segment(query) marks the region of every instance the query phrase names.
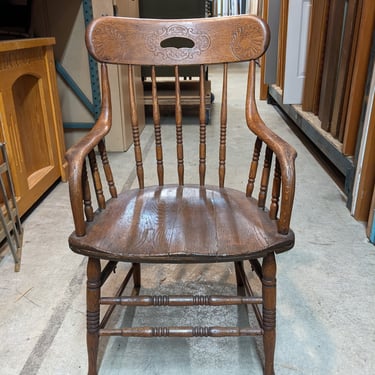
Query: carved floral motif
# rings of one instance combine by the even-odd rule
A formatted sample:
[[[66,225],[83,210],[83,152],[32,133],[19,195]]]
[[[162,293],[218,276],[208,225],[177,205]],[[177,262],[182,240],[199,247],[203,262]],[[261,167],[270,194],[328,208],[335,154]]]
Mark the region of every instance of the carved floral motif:
[[[103,25],[98,25],[95,30],[92,38],[92,42],[95,50],[95,54],[101,59],[106,60],[110,60],[114,58],[114,57],[121,58],[125,57],[125,50],[117,48],[122,44],[126,42],[126,36],[118,30],[112,25],[105,24]],[[106,35],[106,38],[103,38],[103,35]],[[109,50],[110,56],[108,53]]]
[[[173,25],[168,27],[164,27],[160,30],[149,35],[149,36],[146,40],[146,47],[157,56],[161,57],[163,59],[171,59],[179,61],[193,58],[195,56],[208,49],[211,43],[208,35],[201,32],[194,32],[193,28],[188,28],[184,26],[177,25]],[[164,47],[161,46],[161,42],[170,38],[185,38],[191,40],[195,45],[191,48],[186,48]]]
[[[248,59],[255,58],[259,57],[262,53],[264,49],[264,44],[263,31],[262,27],[258,24],[254,23],[249,25],[241,26],[234,32],[232,37],[231,48],[233,53],[237,58],[242,59]]]

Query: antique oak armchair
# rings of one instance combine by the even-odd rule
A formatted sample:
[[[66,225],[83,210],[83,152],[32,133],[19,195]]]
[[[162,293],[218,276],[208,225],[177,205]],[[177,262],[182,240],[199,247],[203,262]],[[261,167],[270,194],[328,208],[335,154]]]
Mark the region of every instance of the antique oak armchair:
[[[255,16],[244,15],[231,17],[175,20],[159,20],[105,17],[94,20],[86,31],[86,43],[90,54],[101,64],[102,104],[101,114],[92,130],[65,154],[69,163],[69,190],[75,229],[69,238],[69,246],[74,252],[88,257],[87,274],[87,346],[90,374],[96,374],[99,337],[112,335],[145,337],[166,336],[179,337],[210,336],[214,337],[231,336],[262,335],[264,348],[264,374],[274,374],[275,327],[276,319],[276,271],[275,254],[290,250],[294,244],[294,235],[290,227],[295,181],[294,163],[296,151],[267,127],[258,114],[254,93],[256,61],[266,50],[269,40],[269,29],[263,21]],[[109,317],[116,306],[149,306],[238,305],[252,305],[259,327],[193,327],[189,326],[167,327],[124,327],[120,329],[106,328]],[[141,295],[141,263],[153,263],[157,267],[164,263],[181,264],[231,262],[234,267],[239,294],[232,296],[179,295],[161,296]],[[128,64],[129,101],[138,188],[117,192],[103,138],[111,129],[111,101],[107,64]],[[232,167],[226,163],[227,138],[228,80],[228,64],[246,61],[248,65],[247,92],[244,96],[244,115],[251,139],[255,141],[254,150],[243,150],[243,154],[249,154],[243,191],[227,187],[225,183],[225,171]],[[191,64],[200,66],[200,103],[199,128],[197,132],[197,183],[184,183],[184,145],[179,67]],[[134,90],[134,66],[151,65],[154,133],[157,177],[153,185],[145,184],[146,169],[143,159]],[[223,64],[223,76],[220,123],[208,125],[221,127],[217,148],[217,184],[206,184],[207,150],[205,115],[205,67],[211,64]],[[155,66],[174,66],[175,76],[175,113],[176,145],[172,156],[176,160],[175,184],[165,184],[164,170],[170,161],[163,145]],[[101,295],[101,288],[115,269],[118,262],[129,262],[129,270],[116,295],[110,297]],[[247,267],[251,268],[261,284],[260,292],[256,293],[249,283]],[[130,296],[124,296],[124,289],[132,279],[135,285]],[[106,304],[108,308],[101,320],[100,308]],[[109,198],[105,197],[103,184],[108,185]],[[176,38],[183,46],[178,48],[172,46]],[[271,203],[266,207],[267,192]],[[88,168],[93,178],[88,179]],[[96,203],[91,202],[95,195]]]

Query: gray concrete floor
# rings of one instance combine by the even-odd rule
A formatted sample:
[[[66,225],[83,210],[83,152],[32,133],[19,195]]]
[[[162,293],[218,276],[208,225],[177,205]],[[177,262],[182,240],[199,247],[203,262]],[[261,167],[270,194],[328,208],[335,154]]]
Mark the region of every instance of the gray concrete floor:
[[[277,374],[312,374],[316,375],[341,374],[374,374],[375,332],[374,314],[375,298],[375,248],[366,240],[364,224],[354,221],[345,205],[345,198],[338,187],[271,106],[261,101],[258,109],[268,125],[292,144],[298,150],[296,196],[292,226],[296,235],[295,249],[278,257],[278,295],[277,340],[275,366]],[[85,260],[68,249],[67,238],[72,229],[67,185],[60,182],[24,222],[24,242],[21,272],[13,273],[14,264],[9,252],[3,253],[0,265],[0,374],[86,374],[85,327]],[[102,340],[100,374],[262,374],[261,341],[252,338],[136,339],[120,339]],[[221,264],[210,266],[170,266],[157,269],[146,265],[143,275],[143,292],[163,293],[171,288],[175,291],[184,287],[196,293],[230,292],[235,289],[233,270],[230,265]],[[227,310],[216,309],[212,313],[200,307],[200,319],[192,309],[177,310],[131,309],[114,317],[115,324],[148,324],[167,317],[174,323],[181,314],[189,323],[220,324],[240,322],[246,318],[243,310],[234,307]],[[228,150],[229,165],[236,165],[246,149],[242,134],[246,130],[242,120],[236,115],[228,118],[229,132],[236,137],[236,145]],[[117,185],[131,186],[134,182],[134,173],[126,171],[126,162],[133,159],[132,152],[112,154],[112,167],[118,175]],[[242,93],[243,65],[230,69],[237,83],[231,88],[230,107],[236,112]],[[210,68],[210,74],[216,99],[213,105],[212,124],[208,128],[209,137],[215,138],[219,132],[215,122],[218,118],[220,91],[216,86],[217,68]],[[242,189],[248,172],[235,167],[227,176],[228,184]],[[191,150],[188,140],[200,133],[195,125],[188,124],[184,128],[186,161]],[[167,146],[174,144],[174,128],[165,123],[163,131]],[[147,126],[141,138],[147,145],[152,135],[152,128]],[[196,171],[195,164],[186,163],[188,181]],[[151,147],[145,155],[145,166],[153,159],[154,151]],[[127,265],[121,265],[117,276]],[[173,165],[169,173],[175,173]],[[216,178],[216,173],[207,179]]]

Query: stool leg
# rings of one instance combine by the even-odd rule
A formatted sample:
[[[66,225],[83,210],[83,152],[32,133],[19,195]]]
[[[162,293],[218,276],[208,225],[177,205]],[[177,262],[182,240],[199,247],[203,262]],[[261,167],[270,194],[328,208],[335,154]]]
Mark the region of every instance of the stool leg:
[[[276,268],[275,253],[270,253],[263,259],[262,268],[263,275],[262,282],[263,304],[263,325],[264,333],[263,340],[265,356],[265,360],[264,375],[274,375],[274,358],[276,335]]]
[[[100,306],[99,299],[100,299],[101,275],[101,267],[99,259],[89,258],[87,268],[87,341],[88,363],[88,375],[97,375],[97,363],[99,339]]]

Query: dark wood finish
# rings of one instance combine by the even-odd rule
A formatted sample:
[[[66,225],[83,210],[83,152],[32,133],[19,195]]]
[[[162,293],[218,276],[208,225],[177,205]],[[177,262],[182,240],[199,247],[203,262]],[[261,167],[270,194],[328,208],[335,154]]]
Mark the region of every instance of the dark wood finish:
[[[275,254],[272,252],[266,255],[263,260],[262,269],[263,276],[262,281],[263,307],[263,327],[264,331],[263,335],[263,339],[265,355],[265,365],[264,374],[274,374],[274,356],[276,333],[276,267]]]
[[[321,89],[319,109],[319,117],[322,129],[329,131],[331,124],[333,110],[333,106],[336,93],[336,88],[341,44],[343,23],[345,11],[345,1],[339,0],[333,0],[330,5],[325,52]]]
[[[200,100],[200,109],[199,113],[200,129],[200,136],[199,157],[199,166],[200,186],[204,186],[205,182],[206,170],[206,128],[205,97],[205,76],[204,65],[200,65],[200,75],[199,84],[200,90],[199,94]]]
[[[336,92],[334,100],[333,109],[330,132],[331,132],[332,136],[339,139],[340,135],[344,133],[345,117],[349,91],[346,87],[350,86],[352,75],[352,71],[354,59],[352,59],[352,45],[357,43],[358,30],[356,30],[356,20],[360,19],[357,15],[357,11],[361,1],[359,0],[352,0],[348,2],[346,14],[340,57],[340,62],[337,80]]]
[[[102,92],[102,112],[97,122],[89,134],[67,152],[66,157],[69,163],[69,187],[75,230],[68,239],[72,251],[89,257],[87,281],[87,342],[89,362],[89,374],[96,374],[99,337],[108,335],[145,337],[160,336],[178,337],[263,335],[265,355],[265,375],[274,374],[276,298],[276,270],[275,255],[293,248],[294,236],[290,224],[294,196],[295,174],[294,170],[295,150],[267,127],[258,114],[255,98],[255,60],[261,57],[268,45],[269,33],[267,25],[258,17],[246,15],[233,17],[181,20],[156,20],[103,17],[92,22],[87,31],[86,40],[89,51],[101,64]],[[259,327],[141,327],[105,328],[115,306],[188,305],[229,305],[234,304],[252,305]],[[239,296],[141,296],[141,263],[211,263],[216,262],[234,262]],[[139,187],[117,194],[103,139],[111,127],[111,102],[108,82],[107,63],[128,65],[129,98],[134,142],[135,161]],[[249,61],[246,98],[244,98],[244,111],[250,139],[256,138],[252,160],[243,160],[250,170],[246,192],[225,187],[225,170],[233,166],[226,164],[226,148],[230,140],[226,130],[230,98],[227,93],[228,63]],[[179,66],[200,64],[200,116],[198,153],[199,165],[196,184],[184,184],[184,145]],[[133,81],[134,65],[151,64],[153,114],[155,134],[157,180],[153,186],[145,186],[146,169],[143,161]],[[218,186],[206,185],[206,146],[210,140],[206,135],[204,74],[206,64],[224,63],[223,83],[218,150]],[[163,150],[154,64],[174,66],[176,138],[176,150],[172,156]],[[130,262],[131,267],[114,297],[100,297],[100,289],[116,266],[117,262]],[[254,293],[244,268],[244,260],[248,260],[263,285],[261,295]],[[176,184],[164,185],[164,164],[172,158],[177,161]],[[193,48],[160,47],[163,40],[182,36],[193,41]],[[131,278],[135,285],[130,297],[122,295]],[[100,321],[100,305],[108,305],[108,309]],[[88,183],[86,163],[90,166],[93,182]],[[257,172],[258,168],[260,173],[260,188],[257,193]],[[92,197],[96,197],[98,209],[93,211]],[[266,199],[269,189],[271,196],[269,206]],[[107,184],[109,188],[109,195],[103,190]],[[99,173],[102,164],[106,173]],[[94,152],[98,145],[99,155]]]
[[[345,94],[343,98],[342,107],[344,110],[342,111],[341,118],[339,123],[338,136],[338,140],[343,143],[344,137],[346,124],[348,104],[350,99],[351,93],[351,88],[354,81],[354,77],[353,75],[354,69],[354,65],[358,40],[359,32],[361,21],[361,17],[363,2],[363,0],[357,0],[356,16],[354,21],[355,23],[353,31],[351,48],[349,60],[348,65],[347,79],[347,83],[345,87]],[[337,112],[340,113],[339,109]]]
[[[365,87],[372,40],[375,23],[375,2],[370,0],[363,0],[362,10],[360,20],[360,27],[358,37],[358,42],[356,48],[354,65],[353,70],[353,75],[354,79],[351,86],[351,91],[348,105],[342,151],[344,155],[354,155],[357,142],[363,99],[365,91]]]
[[[227,305],[250,304],[262,304],[263,301],[261,297],[256,298],[239,296],[231,298],[227,296],[207,296],[203,295],[175,296],[170,295],[158,296],[147,296],[146,295],[139,297],[135,297],[131,296],[127,297],[104,297],[100,299],[100,303],[104,305],[113,305],[117,304],[125,306],[200,306],[216,306]]]
[[[210,186],[202,187],[191,185],[168,185],[161,187],[146,187],[140,191],[133,190],[122,193],[117,198],[108,202],[106,209],[97,214],[94,221],[86,224],[86,236],[71,235],[70,242],[72,250],[90,257],[100,238],[100,250],[96,250],[96,254],[105,259],[114,259],[131,262],[142,262],[144,256],[150,262],[193,262],[200,259],[205,262],[212,262],[255,258],[265,250],[271,249],[277,252],[287,250],[292,242],[292,235],[278,234],[277,221],[269,219],[269,212],[264,210],[262,204],[240,192],[227,188],[223,189]],[[129,224],[142,241],[134,241],[133,235],[126,235]],[[236,232],[226,233],[225,226],[236,228]],[[230,246],[236,247],[230,253],[226,247]],[[259,230],[263,236],[253,238]],[[145,222],[154,223],[151,230]],[[164,228],[168,228],[168,237],[163,232]],[[101,238],[103,230],[107,234],[105,238]],[[251,224],[255,215],[258,221]],[[125,233],[121,237],[116,233]]]
[[[352,43],[351,47],[349,63],[347,75],[348,79],[345,89],[345,93],[343,101],[342,106],[345,110],[343,111],[340,123],[338,134],[338,140],[343,143],[344,137],[346,124],[348,103],[350,99],[351,93],[351,88],[354,81],[354,77],[353,75],[357,44],[358,44],[359,31],[361,23],[361,17],[363,4],[363,0],[357,0],[356,17],[354,21],[355,25],[353,30]]]
[[[222,98],[221,106],[220,127],[220,142],[219,165],[219,186],[224,187],[225,174],[226,148],[227,121],[227,105],[228,95],[227,91],[228,77],[228,65],[229,64],[225,63],[223,69],[223,75]]]
[[[329,0],[320,0],[318,1],[313,1],[313,4],[311,12],[311,17],[309,34],[308,55],[306,65],[306,76],[303,94],[302,107],[303,111],[310,111],[317,115],[319,110],[320,90],[321,86],[324,56],[329,9]]]
[[[94,374],[97,372],[96,365],[98,353],[99,337],[100,313],[100,298],[101,276],[101,270],[100,259],[94,258],[89,258],[87,268],[87,303],[86,301],[87,309],[87,340],[88,362],[88,374]]]

